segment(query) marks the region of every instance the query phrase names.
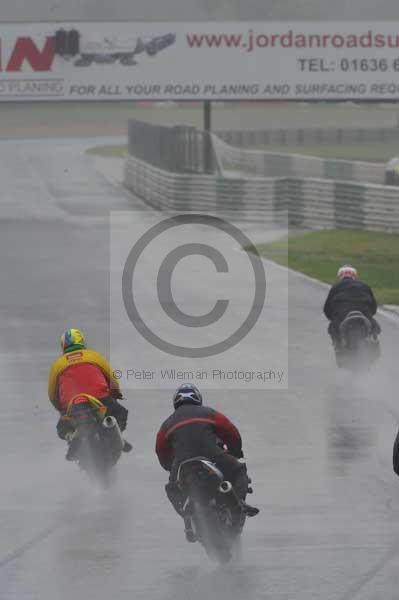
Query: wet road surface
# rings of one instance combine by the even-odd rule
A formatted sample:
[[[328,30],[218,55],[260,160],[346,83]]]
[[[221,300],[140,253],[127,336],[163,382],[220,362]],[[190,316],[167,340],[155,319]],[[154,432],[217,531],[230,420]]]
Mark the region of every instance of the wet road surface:
[[[166,478],[154,455],[154,437],[160,423],[170,412],[170,393],[127,391],[126,398],[131,411],[127,437],[134,443],[135,452],[121,459],[116,487],[104,493],[92,488],[77,468],[64,460],[65,447],[54,432],[57,416],[46,397],[48,366],[58,353],[57,339],[64,328],[78,325],[87,332],[91,346],[109,351],[109,210],[135,210],[138,219],[149,219],[151,211],[94,171],[92,159],[82,153],[89,142],[53,140],[39,145],[34,142],[0,142],[0,246],[2,259],[0,315],[0,371],[3,393],[0,409],[1,482],[0,507],[0,596],[6,600],[127,599],[195,600],[205,598],[221,600],[255,599],[316,600],[376,599],[397,600],[399,577],[399,484],[391,468],[392,443],[399,423],[399,407],[396,391],[398,326],[381,315],[383,356],[378,366],[360,379],[336,371],[321,309],[326,289],[292,273],[289,277],[289,390],[208,392],[208,402],[224,412],[239,426],[256,494],[250,499],[262,509],[259,516],[246,522],[241,561],[222,568],[210,563],[199,545],[184,542],[181,522],[169,506],[162,489]],[[270,286],[281,277],[281,268],[267,264]],[[271,312],[278,313],[279,291],[275,288]],[[274,339],[264,339],[265,346],[279,346],[277,331]],[[256,337],[253,360],[263,351]]]

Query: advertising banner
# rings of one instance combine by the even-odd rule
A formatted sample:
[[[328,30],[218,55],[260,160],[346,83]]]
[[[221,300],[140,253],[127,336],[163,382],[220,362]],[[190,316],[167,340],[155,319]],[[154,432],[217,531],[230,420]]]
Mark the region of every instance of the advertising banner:
[[[399,26],[390,22],[325,22],[196,22],[192,23],[120,22],[106,23],[62,23],[0,24],[0,101],[67,100],[315,100],[393,100],[399,99]]]

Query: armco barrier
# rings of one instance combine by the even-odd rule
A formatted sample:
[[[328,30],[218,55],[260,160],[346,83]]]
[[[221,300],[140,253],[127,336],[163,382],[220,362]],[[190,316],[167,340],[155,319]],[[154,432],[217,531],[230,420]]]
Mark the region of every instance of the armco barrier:
[[[233,147],[222,140],[216,135],[211,135],[216,159],[220,169],[224,174],[230,171],[243,173],[245,175],[251,175],[271,177],[289,177],[334,179],[340,181],[352,181],[383,184],[386,170],[384,163],[377,163],[336,159],[328,159],[300,154],[277,153]]]
[[[218,173],[224,175],[243,176],[246,180],[249,176],[272,177],[290,177],[307,178],[312,177],[342,181],[358,181],[372,183],[384,183],[385,164],[334,159],[326,159],[300,154],[286,154],[247,149],[230,145],[215,135],[209,134],[193,127],[183,126],[170,127],[151,124],[131,119],[128,124],[128,144],[129,154],[158,168],[175,173],[190,174]]]
[[[265,210],[268,202],[272,208],[272,200],[274,196],[275,178],[232,178],[215,175],[195,175],[172,173],[158,168],[132,156],[127,156],[125,164],[124,181],[126,187],[150,205],[158,209],[182,212],[198,211],[217,214],[221,213],[232,218],[257,221],[274,221],[273,210]],[[270,199],[265,204],[265,198]]]
[[[306,228],[355,228],[399,233],[399,188],[389,186],[330,180],[320,178],[270,177],[224,177],[216,175],[188,175],[175,173],[158,168],[132,156],[126,158],[124,179],[126,187],[149,204],[159,209],[186,212],[192,211],[221,214],[229,218],[248,221],[285,223],[288,215],[289,224]]]

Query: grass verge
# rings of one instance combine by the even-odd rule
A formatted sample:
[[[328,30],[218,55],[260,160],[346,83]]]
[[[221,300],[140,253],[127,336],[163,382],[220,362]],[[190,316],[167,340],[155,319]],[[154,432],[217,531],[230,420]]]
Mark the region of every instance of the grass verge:
[[[86,152],[89,154],[94,155],[106,157],[119,158],[124,158],[127,152],[127,145],[103,145],[101,146],[97,146],[89,148]]]
[[[395,234],[354,230],[326,230],[291,236],[287,239],[256,246],[260,254],[278,263],[330,284],[335,283],[337,268],[346,263],[353,264],[358,270],[360,279],[368,283],[372,288],[379,304],[399,304],[399,235]]]

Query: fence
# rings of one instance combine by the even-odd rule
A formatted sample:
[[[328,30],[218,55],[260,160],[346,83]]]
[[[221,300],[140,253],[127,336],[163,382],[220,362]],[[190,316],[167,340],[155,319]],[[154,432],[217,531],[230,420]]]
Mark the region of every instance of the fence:
[[[258,148],[272,145],[283,146],[287,145],[291,146],[309,144],[351,144],[386,142],[399,142],[399,126],[388,128],[310,128],[286,129],[254,130],[250,131],[241,130],[229,131],[216,131],[217,136],[233,146]]]
[[[372,183],[384,183],[385,165],[380,163],[321,158],[300,154],[276,153],[257,150],[249,150],[232,146],[215,135],[210,135],[193,127],[184,126],[166,127],[133,120],[129,122],[129,154],[154,166],[170,172],[186,174],[218,173],[228,177],[233,176],[247,177],[252,175],[270,177],[311,177],[349,181],[358,181]],[[246,132],[251,135],[255,132]]]
[[[129,125],[129,154],[126,160],[124,182],[130,190],[156,208],[184,212],[196,211],[220,214],[228,218],[248,221],[281,223],[308,228],[354,228],[386,231],[399,233],[399,188],[369,182],[383,177],[384,165],[343,161],[331,161],[300,155],[277,155],[261,152],[248,152],[232,147],[212,135],[212,163],[215,173],[205,175],[204,146],[205,136],[193,128],[182,127],[166,128],[133,121]],[[357,176],[361,181],[353,181]]]
[[[352,161],[337,159],[325,159],[301,154],[275,153],[257,150],[250,150],[232,146],[221,140],[214,134],[212,138],[215,156],[220,170],[225,175],[241,173],[247,176],[251,175],[271,177],[301,177],[305,178],[312,177],[338,180],[343,181],[355,181],[373,183],[384,183],[385,167],[384,163],[375,163],[359,161]]]
[[[156,167],[175,173],[197,173],[218,172],[218,167],[211,142],[208,134],[193,127],[183,126],[170,127],[155,125],[131,119],[128,124],[128,153]]]

